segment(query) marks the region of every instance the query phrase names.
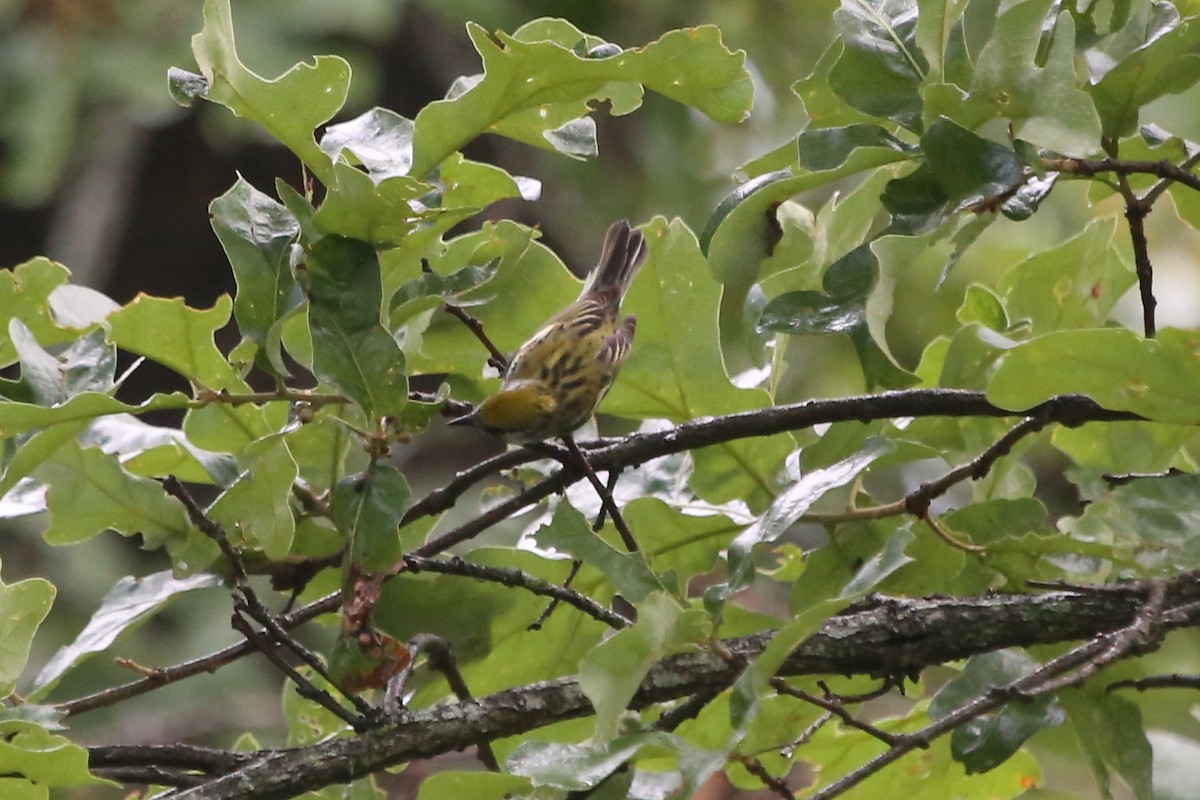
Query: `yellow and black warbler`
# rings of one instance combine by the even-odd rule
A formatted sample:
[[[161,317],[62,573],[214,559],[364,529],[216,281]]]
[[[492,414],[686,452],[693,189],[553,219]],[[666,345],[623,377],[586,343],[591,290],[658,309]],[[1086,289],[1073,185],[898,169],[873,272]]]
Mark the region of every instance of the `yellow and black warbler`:
[[[498,391],[481,402],[472,413],[454,420],[449,424],[472,424],[513,443],[532,442],[567,435],[585,423],[607,392],[629,351],[635,330],[635,317],[620,315],[621,299],[648,254],[643,236],[623,220],[609,227],[599,263],[590,273],[579,298],[544,323],[513,355]]]

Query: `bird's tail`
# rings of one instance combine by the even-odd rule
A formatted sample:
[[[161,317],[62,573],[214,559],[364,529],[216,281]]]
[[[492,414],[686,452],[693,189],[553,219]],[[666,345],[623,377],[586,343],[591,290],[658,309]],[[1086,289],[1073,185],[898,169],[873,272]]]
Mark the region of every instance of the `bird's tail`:
[[[596,293],[607,295],[613,295],[619,300],[646,259],[647,255],[646,243],[641,232],[631,228],[627,221],[622,220],[613,224],[608,230],[600,259],[597,265],[590,273],[583,289],[583,294]]]

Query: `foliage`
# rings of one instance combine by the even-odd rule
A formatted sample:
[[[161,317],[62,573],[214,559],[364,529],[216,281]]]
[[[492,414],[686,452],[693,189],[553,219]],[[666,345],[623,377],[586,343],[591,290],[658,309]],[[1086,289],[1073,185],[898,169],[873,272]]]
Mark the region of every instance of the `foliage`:
[[[239,289],[208,310],[145,295],[123,306],[72,284],[64,266],[38,258],[0,275],[0,355],[11,376],[0,380],[0,516],[45,515],[44,541],[63,546],[113,530],[165,555],[161,574],[121,581],[98,606],[94,621],[17,696],[18,680],[55,588],[40,577],[2,585],[5,790],[21,798],[98,780],[82,768],[86,751],[58,731],[75,715],[126,695],[54,700],[57,682],[168,606],[220,581],[228,587],[246,644],[207,663],[212,669],[252,650],[282,661],[290,753],[189,752],[133,763],[94,749],[92,774],[131,783],[202,784],[185,797],[288,796],[356,778],[354,793],[374,796],[372,773],[421,754],[479,746],[505,773],[445,773],[425,781],[420,796],[685,796],[720,769],[738,786],[815,791],[818,797],[878,797],[881,786],[916,797],[1017,797],[1043,780],[1039,749],[1075,737],[1104,797],[1115,780],[1140,797],[1186,795],[1169,763],[1155,775],[1139,695],[1104,692],[1114,661],[1128,680],[1159,668],[1139,655],[1196,621],[1194,518],[1200,355],[1195,331],[1157,328],[1147,213],[1168,196],[1192,225],[1200,146],[1156,124],[1154,102],[1200,81],[1200,24],[1192,10],[1156,0],[1104,0],[1081,7],[1044,0],[845,0],[834,16],[839,36],[795,89],[811,120],[790,142],[744,165],[745,178],[698,232],[663,216],[642,223],[650,254],[624,305],[639,320],[635,348],[600,412],[641,433],[583,443],[588,464],[603,474],[640,548],[626,553],[611,520],[594,532],[597,495],[566,448],[521,449],[480,462],[423,497],[409,487],[425,476],[406,448],[450,441],[435,417],[460,413],[497,384],[470,315],[504,353],[578,292],[578,281],[533,228],[476,216],[501,200],[537,201],[540,182],[464,156],[469,143],[488,133],[577,159],[598,156],[594,109],[635,113],[649,90],[722,124],[743,121],[753,104],[751,73],[713,25],[676,30],[628,51],[557,19],[536,19],[509,33],[467,28],[483,65],[410,120],[382,107],[332,125],[352,87],[348,62],[325,55],[266,80],[241,62],[228,0],[208,0],[192,47],[199,72],[173,68],[170,91],[184,105],[203,99],[253,123],[296,155],[308,181],[257,188],[240,178],[209,209]],[[874,615],[904,611],[874,595],[975,600],[973,624],[950,632],[941,612],[916,622],[954,642],[940,650],[916,632],[894,649],[852,638]],[[867,395],[815,402],[794,379],[807,342],[842,341]],[[500,691],[547,715],[478,729],[465,715],[437,746],[389,749],[411,722],[504,708]],[[186,381],[191,390],[129,397],[117,361],[124,354],[152,361]],[[795,660],[837,625],[857,649],[827,685]],[[902,336],[927,300],[904,292],[915,281],[957,293],[954,319],[928,318],[917,342]],[[1049,582],[1123,585],[1055,594],[1040,617],[994,619]],[[954,282],[988,237],[1019,240],[986,280]],[[1079,221],[1052,241],[1026,247],[1018,233],[1060,204]],[[313,656],[285,632],[339,610],[336,640]],[[1116,302],[1136,285],[1144,312],[1139,332],[1114,323]],[[895,686],[933,664],[931,698],[900,699]],[[132,695],[190,675],[183,669],[135,684]],[[861,715],[856,704],[886,692],[895,702]],[[232,323],[242,340],[226,352],[216,335]],[[479,483],[495,484],[476,508],[463,495]],[[287,594],[308,605],[275,617]]]

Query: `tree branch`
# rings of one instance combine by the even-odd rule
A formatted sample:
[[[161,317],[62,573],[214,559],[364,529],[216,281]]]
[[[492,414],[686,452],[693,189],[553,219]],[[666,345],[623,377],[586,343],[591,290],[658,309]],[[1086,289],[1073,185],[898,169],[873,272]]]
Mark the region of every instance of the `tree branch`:
[[[583,443],[579,446],[588,450],[587,460],[595,471],[609,471],[641,464],[654,458],[731,441],[804,429],[820,424],[849,421],[864,422],[902,417],[1026,417],[1036,421],[1037,428],[1052,423],[1074,426],[1093,421],[1129,421],[1143,418],[1130,412],[1105,409],[1086,396],[1061,394],[1027,410],[1006,410],[989,402],[983,392],[952,389],[923,389],[811,401],[686,422],[665,431],[636,434],[612,441]],[[580,480],[584,475],[578,468],[565,467],[464,524],[418,547],[412,554],[426,557],[436,555],[476,536],[501,521]],[[466,480],[456,479],[456,494],[443,494],[432,507],[449,507],[469,486]],[[1027,427],[1019,426],[1010,436],[1023,436]],[[481,479],[489,472],[480,469],[471,476]],[[409,511],[402,524],[416,519]],[[1011,446],[1008,435],[1002,441]]]
[[[896,675],[998,649],[1093,639],[1128,627],[1141,619],[1154,583],[1129,583],[1105,592],[1056,591],[1038,595],[990,595],[972,598],[874,599],[831,619],[789,656],[779,675],[824,674]],[[593,713],[576,679],[568,677],[506,690],[472,702],[439,705],[395,719],[357,737],[338,739],[299,749],[263,752],[256,761],[200,786],[169,794],[173,800],[232,800],[236,798],[286,798],[330,784],[349,781],[392,764],[461,749],[481,740],[518,735],[555,722]],[[630,705],[634,709],[727,688],[742,670],[704,648],[665,658],[649,671]],[[1200,574],[1192,571],[1160,585],[1166,608],[1200,602]],[[723,641],[737,661],[753,660],[769,642],[769,633]],[[1158,631],[1195,624],[1194,615],[1162,614]]]
[[[1092,421],[1124,421],[1141,419],[1133,413],[1105,409],[1086,397],[1075,395],[1057,396],[1028,411],[1009,411],[989,403],[982,392],[948,389],[891,391],[875,395],[819,400],[688,422],[665,431],[623,438],[579,443],[596,469],[607,470],[640,464],[659,456],[745,437],[769,435],[828,422],[906,417],[947,416],[1028,417],[1073,426]],[[201,658],[156,670],[151,676],[58,704],[57,709],[71,715],[109,705],[204,672],[211,672],[254,651],[247,642],[240,642]],[[440,553],[582,478],[577,472],[563,469],[466,524],[414,550],[408,557],[428,557]],[[453,481],[414,504],[400,524],[449,509],[472,486],[499,471],[537,458],[536,454],[516,449],[458,473]],[[340,594],[334,593],[277,618],[282,629],[293,627],[339,608]],[[403,561],[395,565],[397,573],[408,567]]]
[[[57,704],[53,708],[68,716],[107,706],[202,673],[212,673],[217,669],[257,650],[250,642],[243,640],[211,654],[176,665],[153,670],[151,674],[144,678]],[[340,606],[340,593],[328,595],[291,612],[276,617],[276,622],[281,628],[290,629],[324,614],[336,611]]]
[[[1122,176],[1137,174],[1145,174],[1180,183],[1200,192],[1200,178],[1184,168],[1166,160],[1156,161],[1130,161],[1113,158],[1090,160],[1070,158],[1042,160],[1043,167],[1049,170],[1086,177],[1091,177],[1103,173],[1111,173]]]

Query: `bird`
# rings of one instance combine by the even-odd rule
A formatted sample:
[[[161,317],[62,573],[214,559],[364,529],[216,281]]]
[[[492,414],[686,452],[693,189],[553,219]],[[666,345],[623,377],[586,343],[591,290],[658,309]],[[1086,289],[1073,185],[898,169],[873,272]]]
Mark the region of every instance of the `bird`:
[[[621,316],[620,306],[627,289],[648,256],[643,234],[623,219],[608,228],[599,262],[590,272],[577,299],[546,321],[520,346],[510,360],[498,390],[478,404],[472,412],[451,421],[450,425],[472,425],[516,445],[568,436],[588,420],[613,383],[622,364],[629,354],[636,328],[635,316]]]

